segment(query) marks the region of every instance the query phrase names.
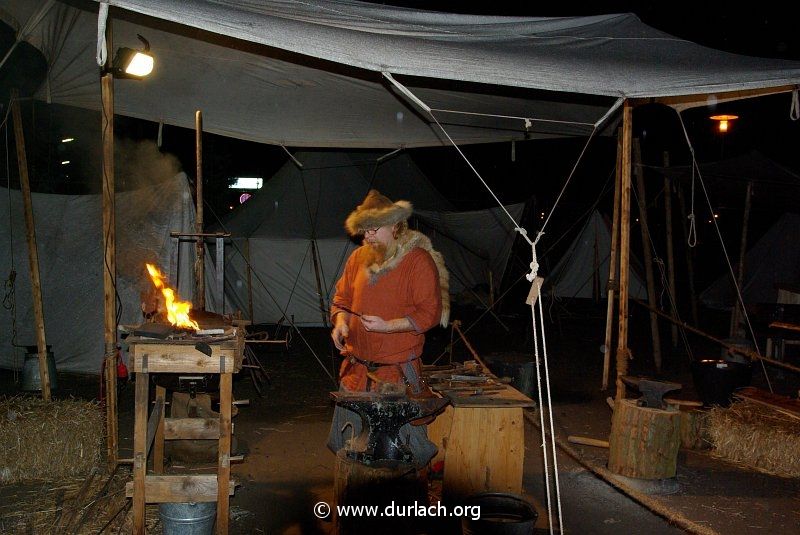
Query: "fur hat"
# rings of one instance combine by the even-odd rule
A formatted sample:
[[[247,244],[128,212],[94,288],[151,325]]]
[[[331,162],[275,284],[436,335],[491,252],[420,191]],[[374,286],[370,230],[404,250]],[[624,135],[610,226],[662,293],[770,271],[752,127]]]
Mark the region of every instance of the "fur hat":
[[[375,189],[371,189],[364,200],[347,218],[345,222],[345,228],[351,236],[363,234],[364,229],[375,228],[394,224],[408,219],[412,213],[414,207],[407,201],[401,200],[394,203]]]

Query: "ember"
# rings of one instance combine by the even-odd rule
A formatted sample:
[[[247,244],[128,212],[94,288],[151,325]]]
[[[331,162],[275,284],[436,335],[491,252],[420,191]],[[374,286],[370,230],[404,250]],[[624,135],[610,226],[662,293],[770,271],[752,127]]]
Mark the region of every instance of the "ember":
[[[165,309],[168,321],[173,325],[180,327],[191,328],[197,330],[199,329],[199,325],[189,317],[192,306],[190,302],[177,300],[175,291],[167,286],[164,281],[165,277],[158,268],[151,264],[147,263],[146,266],[155,287],[161,290],[165,300]]]

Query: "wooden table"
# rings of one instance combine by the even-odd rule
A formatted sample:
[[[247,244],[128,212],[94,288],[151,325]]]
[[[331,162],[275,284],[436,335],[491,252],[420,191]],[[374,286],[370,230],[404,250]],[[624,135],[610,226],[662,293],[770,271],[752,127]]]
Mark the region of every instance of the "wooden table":
[[[488,392],[479,396],[449,394],[452,404],[428,426],[429,439],[439,447],[439,452],[432,462],[444,460],[443,501],[455,504],[472,495],[485,492],[496,492],[522,494],[524,454],[524,408],[536,406],[533,401],[512,387],[505,384],[504,390]]]
[[[236,483],[230,480],[230,465],[232,394],[232,375],[241,369],[244,341],[242,328],[228,327],[230,334],[215,340],[212,336],[202,339],[203,345],[198,345],[198,339],[178,340],[162,340],[151,338],[133,337],[128,340],[135,378],[135,413],[134,418],[133,481],[127,485],[127,495],[133,498],[133,533],[145,534],[145,503],[217,502],[216,526],[218,534],[228,534],[229,498]],[[165,388],[157,385],[154,405],[148,416],[150,373],[220,374],[220,420],[197,418],[164,418]],[[218,460],[216,474],[164,475],[164,439],[218,439]],[[147,459],[153,445],[153,474],[147,474]]]

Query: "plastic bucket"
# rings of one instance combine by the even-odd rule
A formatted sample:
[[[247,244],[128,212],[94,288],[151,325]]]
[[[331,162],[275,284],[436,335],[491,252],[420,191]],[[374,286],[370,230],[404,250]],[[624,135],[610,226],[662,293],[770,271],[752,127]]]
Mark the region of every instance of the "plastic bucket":
[[[26,352],[23,365],[21,384],[22,391],[42,391],[40,372],[39,374],[38,346],[26,346]],[[54,357],[51,345],[47,345],[47,355],[46,359],[50,386],[52,391],[58,387],[56,369]]]
[[[475,519],[476,515],[468,514],[462,518],[462,535],[530,535],[534,533],[534,528],[538,515],[533,505],[519,495],[503,493],[482,493],[469,498],[465,501],[464,506],[480,506],[480,519]]]
[[[217,502],[202,502],[200,503],[163,503],[159,505],[159,514],[163,527],[163,535],[212,535],[214,526]]]
[[[735,389],[749,385],[752,377],[752,364],[719,359],[696,360],[692,364],[692,373],[695,387],[704,405],[709,406],[713,405],[728,406],[731,402],[731,396]]]

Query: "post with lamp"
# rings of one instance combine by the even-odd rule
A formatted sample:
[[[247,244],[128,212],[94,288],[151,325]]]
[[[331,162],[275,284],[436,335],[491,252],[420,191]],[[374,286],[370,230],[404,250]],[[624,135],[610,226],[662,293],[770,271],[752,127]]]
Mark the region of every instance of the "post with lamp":
[[[113,470],[118,462],[118,431],[116,362],[117,358],[116,338],[117,334],[115,281],[116,275],[115,193],[114,144],[114,77],[141,79],[152,71],[154,60],[149,54],[149,44],[143,37],[138,36],[144,45],[144,50],[138,51],[123,47],[119,49],[112,60],[108,57],[107,50],[112,49],[111,19],[108,15],[108,5],[100,4],[99,23],[103,30],[98,47],[98,62],[100,69],[102,112],[101,117],[102,161],[102,194],[104,261],[103,277],[104,289],[104,358],[103,362],[106,414],[107,455],[109,467]],[[141,504],[134,499],[133,510],[144,512],[144,480],[134,482],[134,486],[140,486]],[[134,533],[144,533],[143,515],[134,515]],[[134,458],[134,466],[143,460]]]

